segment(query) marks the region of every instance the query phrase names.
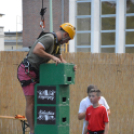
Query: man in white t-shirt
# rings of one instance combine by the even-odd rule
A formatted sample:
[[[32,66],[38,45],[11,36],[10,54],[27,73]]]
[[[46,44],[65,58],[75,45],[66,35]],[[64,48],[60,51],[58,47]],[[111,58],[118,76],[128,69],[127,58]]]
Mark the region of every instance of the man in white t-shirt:
[[[87,92],[88,96],[83,99],[82,100],[80,103],[78,117],[79,121],[80,120],[84,119],[83,123],[83,127],[82,134],[84,133],[84,129],[86,124],[85,117],[85,113],[87,108],[91,105],[92,105],[91,101],[90,100],[90,94],[89,93],[91,89],[93,89],[98,88],[94,85],[89,85],[87,89]],[[103,96],[102,95],[99,101],[99,103],[106,107],[108,114],[109,115],[110,114],[110,110],[108,105],[107,102]]]

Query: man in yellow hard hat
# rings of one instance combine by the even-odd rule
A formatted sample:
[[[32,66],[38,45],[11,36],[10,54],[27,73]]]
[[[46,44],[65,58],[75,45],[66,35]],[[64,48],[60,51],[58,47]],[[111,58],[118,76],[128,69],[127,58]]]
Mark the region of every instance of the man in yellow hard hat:
[[[34,121],[33,117],[34,117],[33,113],[34,103],[34,86],[37,81],[39,72],[39,68],[40,64],[45,63],[46,63],[50,60],[53,60],[56,64],[61,63],[67,63],[63,58],[61,53],[60,50],[60,46],[65,43],[74,38],[75,34],[75,27],[73,26],[69,23],[65,23],[61,25],[59,30],[55,33],[48,33],[42,32],[39,36],[35,42],[32,46],[28,54],[24,60],[23,60],[19,66],[17,71],[17,75],[23,89],[24,94],[26,99],[26,115],[30,128],[30,134],[34,134]],[[77,68],[77,66],[74,66],[74,72]]]

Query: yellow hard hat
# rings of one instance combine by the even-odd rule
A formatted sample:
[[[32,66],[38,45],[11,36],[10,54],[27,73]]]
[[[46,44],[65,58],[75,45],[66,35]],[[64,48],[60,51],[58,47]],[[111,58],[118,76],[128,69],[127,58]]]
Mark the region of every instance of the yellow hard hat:
[[[64,23],[61,25],[60,26],[64,31],[68,33],[70,38],[73,39],[75,35],[75,27],[69,23]]]

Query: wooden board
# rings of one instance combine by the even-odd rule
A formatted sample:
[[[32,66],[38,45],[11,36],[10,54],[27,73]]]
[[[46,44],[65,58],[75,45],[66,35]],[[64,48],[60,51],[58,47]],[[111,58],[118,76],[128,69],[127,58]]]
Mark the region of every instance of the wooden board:
[[[0,116],[0,118],[7,119],[13,119],[18,120],[27,121],[27,119],[25,118],[16,118],[12,116]]]
[[[77,115],[78,117],[78,111],[80,102],[83,98],[87,96],[87,86],[91,84],[95,84],[102,91],[102,95],[106,98],[111,110],[110,121],[110,127],[109,134],[125,134],[129,132],[131,134],[133,133],[134,123],[134,54],[107,54],[77,53],[67,53],[62,55],[68,62],[76,64],[78,68],[76,72],[75,79],[75,85],[70,85],[70,134],[81,134],[83,125],[83,121],[79,121]],[[26,103],[23,91],[16,77],[17,73],[17,68],[18,64],[22,61],[26,54],[25,52],[0,52],[0,115],[7,115],[6,117],[0,118],[0,134],[18,134],[22,133],[21,125],[18,120],[12,119],[15,114],[25,115],[25,109]]]

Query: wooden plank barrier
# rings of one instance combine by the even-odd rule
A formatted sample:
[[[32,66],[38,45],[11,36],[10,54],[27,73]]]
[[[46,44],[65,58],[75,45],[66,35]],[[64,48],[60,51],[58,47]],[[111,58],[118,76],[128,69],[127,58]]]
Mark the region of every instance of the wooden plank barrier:
[[[111,110],[110,121],[110,127],[109,134],[134,134],[134,75],[134,54],[107,54],[99,53],[101,54],[81,53],[67,53],[62,55],[67,61],[71,63],[75,63],[78,67],[76,72],[76,76],[75,85],[71,85],[70,92],[70,134],[81,134],[82,130],[83,121],[79,121],[77,117],[80,102],[86,95],[87,86],[90,84],[94,84],[98,86],[98,88],[102,91],[102,95],[106,98]],[[26,54],[25,52],[0,52],[0,115],[7,116],[13,116],[17,114],[25,115],[25,98],[23,92],[19,83],[16,76],[17,68],[18,64],[22,61]],[[0,134],[22,134],[22,130],[21,125],[19,121],[4,119],[0,119]]]

